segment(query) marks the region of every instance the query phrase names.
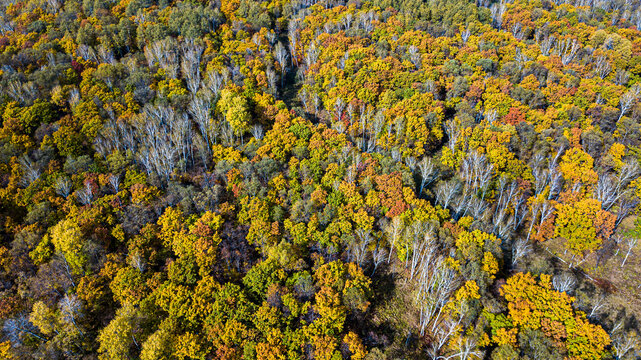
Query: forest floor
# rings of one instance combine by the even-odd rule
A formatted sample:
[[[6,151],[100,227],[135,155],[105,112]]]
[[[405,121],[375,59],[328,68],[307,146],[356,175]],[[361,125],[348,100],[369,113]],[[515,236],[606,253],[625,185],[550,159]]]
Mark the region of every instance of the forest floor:
[[[641,288],[641,278],[639,274],[641,267],[641,257],[635,255],[634,248],[624,266],[621,266],[625,256],[625,250],[604,249],[599,253],[600,259],[596,253],[588,255],[584,262],[576,258],[572,260],[564,240],[558,238],[548,240],[546,245],[547,253],[540,253],[555,266],[551,273],[568,272],[573,272],[577,280],[577,289],[588,295],[576,299],[575,304],[589,315],[596,306],[597,309],[592,316],[593,319],[598,319],[605,328],[614,326],[621,318],[628,317],[635,327],[641,319],[641,299],[638,295]],[[632,216],[624,220],[620,225],[621,229],[633,229],[636,218]],[[640,248],[638,243],[636,249]]]
[[[415,332],[405,333],[400,329],[414,329],[418,326],[417,322],[418,316],[415,312],[415,307],[413,301],[413,294],[414,286],[408,281],[406,277],[394,270],[403,267],[397,263],[390,266],[380,266],[372,278],[372,288],[375,292],[372,297],[372,303],[364,325],[371,330],[363,333],[376,334],[377,338],[373,339],[369,337],[365,338],[371,342],[370,346],[376,347],[389,358],[393,359],[402,356],[412,355],[411,359],[420,359],[426,357],[421,348],[418,336]]]

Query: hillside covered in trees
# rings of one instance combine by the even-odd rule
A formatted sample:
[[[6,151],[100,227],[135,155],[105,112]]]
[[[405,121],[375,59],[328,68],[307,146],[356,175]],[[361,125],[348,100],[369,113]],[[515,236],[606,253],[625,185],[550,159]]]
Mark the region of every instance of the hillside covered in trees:
[[[641,355],[641,105],[641,9],[636,0],[476,0],[2,0],[0,8],[0,359],[166,360],[253,359],[383,360],[388,359],[565,359],[569,360],[636,359]]]

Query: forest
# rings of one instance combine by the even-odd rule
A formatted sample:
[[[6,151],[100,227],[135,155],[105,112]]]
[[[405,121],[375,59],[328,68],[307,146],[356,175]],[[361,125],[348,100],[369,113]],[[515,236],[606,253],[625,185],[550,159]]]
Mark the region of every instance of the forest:
[[[636,0],[0,0],[0,359],[145,360],[320,360],[641,359],[641,93],[641,5]]]

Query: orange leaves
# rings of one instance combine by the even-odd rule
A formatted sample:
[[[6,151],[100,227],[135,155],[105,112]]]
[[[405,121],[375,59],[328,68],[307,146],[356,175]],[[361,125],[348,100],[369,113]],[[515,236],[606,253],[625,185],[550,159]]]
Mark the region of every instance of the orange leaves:
[[[516,125],[520,123],[525,121],[525,116],[521,110],[517,107],[512,106],[509,110],[508,115],[504,116],[503,121],[507,124],[512,125]]]
[[[404,200],[403,202],[403,185],[400,173],[396,172],[388,175],[381,175],[375,178],[377,188],[380,192],[379,197],[384,210],[386,211],[385,216],[389,218],[395,217],[401,214],[410,207]]]
[[[531,316],[533,304],[526,299],[519,299],[515,301],[508,304],[508,311],[509,315],[513,322],[516,326],[520,326],[527,325]]]
[[[351,360],[363,360],[367,354],[367,350],[358,337],[354,332],[349,332],[343,339],[343,341],[348,347],[351,353]]]
[[[328,286],[323,286],[316,294],[315,298],[316,302],[315,308],[319,314],[323,319],[324,324],[330,328],[333,328],[339,332],[342,330],[343,325],[346,315],[346,309],[342,306],[340,296],[335,290]]]
[[[543,221],[540,225],[538,223],[534,228],[532,235],[532,239],[536,241],[544,241],[553,237],[555,232],[555,228],[554,224],[556,217],[552,216]]]
[[[312,344],[314,348],[314,358],[321,360],[330,360],[334,358],[335,350],[337,346],[337,342],[335,338],[329,335],[318,334],[320,335],[314,335],[313,338]]]
[[[148,204],[152,200],[158,198],[160,195],[160,191],[156,187],[152,186],[147,186],[143,184],[134,184],[130,189],[131,195],[131,199],[132,203],[137,204]]]
[[[567,338],[567,332],[565,326],[561,322],[549,319],[550,318],[543,318],[541,322],[541,329],[545,335],[557,341]]]
[[[614,230],[617,216],[611,212],[603,210],[599,210],[596,214],[594,221],[594,225],[596,230],[597,236],[604,240],[609,239],[612,234]]]

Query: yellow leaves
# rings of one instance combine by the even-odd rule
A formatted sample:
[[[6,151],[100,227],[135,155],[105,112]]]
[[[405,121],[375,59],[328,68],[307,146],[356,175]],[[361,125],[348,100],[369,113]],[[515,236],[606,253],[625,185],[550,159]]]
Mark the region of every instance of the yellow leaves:
[[[353,308],[358,308],[360,311],[365,312],[369,306],[370,302],[366,300],[369,295],[370,291],[371,280],[366,276],[358,265],[354,263],[349,263],[347,266],[348,277],[345,283],[345,287],[343,290],[343,297],[344,301]]]
[[[163,242],[166,247],[170,247],[173,241],[174,237],[184,232],[183,226],[184,218],[181,211],[178,208],[168,207],[163,214],[159,219],[157,223],[161,228],[159,236]]]
[[[463,229],[467,230],[473,222],[474,220],[474,218],[470,216],[462,216],[458,221],[458,225],[462,227]]]
[[[629,185],[629,187],[634,193],[636,197],[641,198],[641,178],[640,178],[633,180]]]
[[[74,220],[70,219],[68,220],[63,220],[53,227],[51,233],[51,241],[57,251],[63,254],[65,258],[71,267],[74,273],[81,273],[86,262],[86,256],[83,251],[83,245],[84,243],[82,233],[78,224]]]
[[[328,155],[340,149],[344,149],[347,145],[346,135],[339,133],[335,130],[329,129],[324,125],[319,125],[313,133],[309,141],[309,149],[311,157],[317,159],[326,159]]]
[[[234,163],[239,163],[246,160],[239,151],[232,147],[226,147],[222,145],[218,144],[212,144],[212,160],[216,162],[224,160]]]
[[[399,146],[404,155],[419,157],[424,153],[425,147],[429,147],[433,145],[441,139],[442,134],[439,126],[433,125],[440,122],[443,117],[442,103],[438,102],[434,100],[432,94],[425,93],[423,94],[415,94],[410,98],[403,99],[402,101],[390,100],[390,109],[385,112],[385,114],[390,126],[398,127],[403,129],[404,135],[394,134],[383,134],[379,139],[379,145],[385,148],[390,148],[394,146]],[[432,131],[433,128],[439,128],[439,131]]]
[[[412,188],[405,186],[402,190],[403,194],[403,198],[406,203],[411,204],[413,203],[416,198],[416,194],[414,190]]]
[[[603,354],[606,346],[610,344],[611,340],[608,334],[600,326],[589,323],[585,318],[584,314],[580,313],[575,319],[574,325],[567,328],[568,337],[567,344],[568,351],[570,355],[579,359],[597,360],[603,358]]]
[[[209,349],[205,345],[201,343],[201,338],[199,335],[189,332],[179,336],[177,339],[175,354],[177,359],[181,360],[186,359],[193,359],[204,360],[209,351]]]
[[[459,271],[461,267],[460,261],[454,259],[450,257],[447,257],[445,260],[445,264],[451,269]]]
[[[182,83],[179,79],[170,79],[168,80],[162,80],[157,84],[159,93],[171,101],[176,97],[182,95],[187,95],[188,93],[187,89],[185,89]]]
[[[546,274],[541,274],[539,277],[539,285],[547,289],[552,289],[552,278],[550,275]]]
[[[11,352],[11,343],[10,341],[0,342],[0,358],[7,360],[11,360],[15,359],[15,357]]]
[[[240,96],[236,96],[231,100],[231,104],[227,109],[225,113],[225,117],[234,131],[236,135],[241,135],[249,131],[250,127],[251,115],[249,111],[249,106],[245,98]]]
[[[281,110],[275,119],[275,122],[272,129],[267,132],[263,140],[263,145],[257,151],[257,156],[265,158],[266,157],[271,157],[277,160],[285,161],[297,140],[296,136],[289,130],[292,123],[291,117],[287,111]]]
[[[35,265],[39,265],[49,261],[49,260],[53,254],[53,249],[50,237],[46,234],[38,244],[35,249],[30,252],[29,255]]]
[[[454,168],[458,162],[454,152],[447,147],[443,147],[440,160],[442,164],[450,168]]]
[[[574,299],[564,293],[560,293],[551,289],[550,276],[542,276],[538,283],[531,274],[519,273],[508,279],[506,283],[500,290],[501,295],[508,301],[508,318],[515,327],[511,328],[500,324],[493,339],[499,345],[509,343],[515,344],[512,340],[519,329],[540,329],[548,336],[566,346],[571,357],[578,359],[595,360],[601,358],[605,347],[610,341],[608,336],[602,328],[586,321],[583,313],[574,311],[571,305]]]
[[[475,230],[471,232],[465,231],[461,232],[455,242],[457,248],[465,259],[474,259],[480,257],[480,252],[486,244],[497,243],[501,241],[493,235],[479,230]]]
[[[520,86],[526,89],[534,92],[535,91],[540,87],[540,83],[534,74],[530,74],[521,81]]]
[[[38,301],[33,305],[31,313],[29,316],[29,321],[34,325],[46,336],[51,336],[56,330],[57,317],[56,316],[55,311],[50,308],[44,303],[42,301]]]
[[[166,325],[169,321],[164,321],[160,326],[160,328],[148,337],[146,341],[142,345],[142,349],[140,355],[140,360],[170,360],[172,355],[171,355],[173,348],[173,336]]]
[[[496,332],[492,339],[496,344],[500,346],[505,345],[516,345],[516,336],[518,332],[516,328],[509,329],[503,328],[499,328]]]
[[[356,228],[359,228],[368,230],[372,229],[375,219],[374,217],[368,215],[366,211],[362,208],[357,211],[357,212],[353,213],[353,220],[356,224]]]
[[[348,203],[356,208],[360,208],[363,206],[364,202],[362,195],[359,192],[355,183],[351,182],[342,181],[339,186],[339,190],[345,197]],[[337,178],[339,173],[331,174],[328,170],[328,174],[333,178]]]
[[[508,114],[509,110],[512,106],[514,106],[519,103],[513,99],[507,94],[501,92],[493,93],[487,92],[482,95],[482,97],[485,102],[485,107],[488,109],[493,109],[497,111],[498,116],[502,117]]]
[[[269,333],[271,329],[275,329],[279,327],[279,318],[278,314],[279,310],[275,307],[269,305],[267,301],[263,301],[262,305],[257,309],[253,315],[253,321],[256,326],[256,329],[261,332],[267,334]],[[271,285],[269,289],[272,289]]]
[[[147,288],[141,272],[140,271],[129,266],[127,266],[118,270],[110,285],[115,300],[121,304],[128,304],[135,305],[139,303],[146,294]]]
[[[238,215],[238,222],[241,224],[249,224],[255,221],[262,221],[267,222],[269,218],[269,211],[268,206],[265,201],[258,198],[254,198],[244,197],[241,201],[242,208]]]
[[[495,165],[498,170],[515,170],[513,175],[515,178],[518,177],[520,169],[511,169],[511,167],[518,167],[518,161],[515,161],[514,153],[510,152],[508,148],[501,144],[491,143],[487,145],[486,151],[488,160]]]
[[[479,287],[475,281],[467,280],[456,292],[455,297],[457,301],[470,300],[476,299],[476,300],[480,299]]]
[[[557,216],[555,224],[555,236],[559,236],[567,240],[569,249],[578,255],[597,250],[600,246],[602,242],[601,238],[597,236],[597,223],[601,209],[601,203],[595,199],[585,199],[572,204],[563,204],[558,206]]]
[[[485,252],[483,256],[482,265],[482,270],[487,273],[489,274],[491,279],[494,279],[496,274],[498,273],[499,267],[498,262],[494,256],[489,252]]]
[[[575,147],[573,147],[566,151],[561,160],[559,168],[565,179],[572,183],[577,181],[586,184],[595,184],[598,178],[596,173],[593,169],[594,160],[591,156],[580,149]]]
[[[343,341],[348,347],[351,354],[351,360],[363,360],[367,355],[367,351],[365,347],[362,343],[359,337],[355,333],[350,331],[343,339]]]
[[[435,221],[439,221],[439,215],[436,210],[429,202],[424,199],[415,199],[412,203],[413,208],[409,209],[405,211],[401,214],[402,219],[406,222],[413,222],[417,221],[425,223]]]
[[[126,360],[130,358],[129,350],[134,340],[134,330],[136,321],[139,315],[138,311],[132,306],[127,305],[117,310],[116,316],[112,320],[99,334],[98,339],[100,346],[98,351],[100,353],[99,360]]]
[[[618,143],[614,143],[610,148],[607,153],[614,163],[615,170],[616,169],[620,169],[623,164],[622,158],[625,154],[626,149],[625,145]]]

